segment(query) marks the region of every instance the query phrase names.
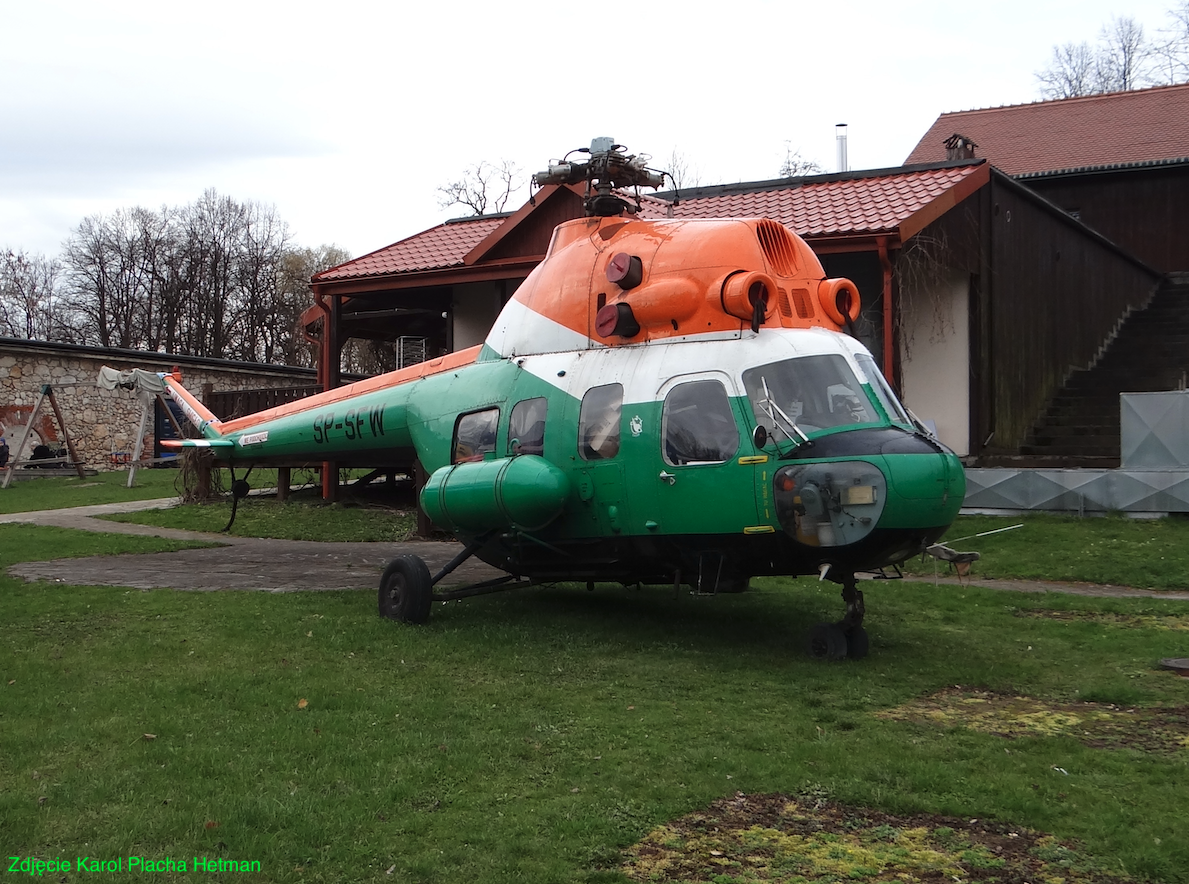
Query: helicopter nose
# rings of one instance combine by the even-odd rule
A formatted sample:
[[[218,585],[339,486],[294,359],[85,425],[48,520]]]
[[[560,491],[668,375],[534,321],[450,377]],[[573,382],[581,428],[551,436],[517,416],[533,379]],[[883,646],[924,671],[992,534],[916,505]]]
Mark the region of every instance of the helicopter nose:
[[[960,509],[965,493],[965,477],[960,461],[951,453],[945,450],[916,453],[884,453],[884,471],[888,478],[890,495],[902,503],[905,517],[920,524],[949,524]]]

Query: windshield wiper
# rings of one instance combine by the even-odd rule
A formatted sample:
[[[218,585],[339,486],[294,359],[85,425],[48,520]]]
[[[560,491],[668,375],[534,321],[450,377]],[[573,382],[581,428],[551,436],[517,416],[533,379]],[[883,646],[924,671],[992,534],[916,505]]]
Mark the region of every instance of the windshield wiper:
[[[765,377],[761,375],[761,382],[764,398],[757,403],[760,408],[773,423],[774,427],[778,427],[782,420],[787,429],[781,428],[788,440],[795,442],[793,451],[802,444],[812,445],[812,441],[799,427],[794,419],[789,417],[775,402],[772,398]],[[782,453],[782,457],[793,452]]]

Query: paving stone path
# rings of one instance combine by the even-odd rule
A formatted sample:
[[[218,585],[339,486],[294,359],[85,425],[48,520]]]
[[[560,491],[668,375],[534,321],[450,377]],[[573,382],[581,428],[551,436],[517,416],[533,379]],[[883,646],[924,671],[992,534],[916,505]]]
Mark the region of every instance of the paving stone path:
[[[8,574],[32,581],[60,582],[75,585],[102,585],[206,591],[228,589],[264,590],[273,592],[354,589],[376,590],[383,567],[397,554],[416,554],[425,560],[432,574],[449,562],[463,548],[456,542],[410,541],[398,543],[315,542],[251,538],[140,525],[95,518],[101,515],[174,506],[177,498],[151,500],[5,515],[0,515],[0,522],[24,522],[108,533],[120,533],[219,543],[220,547],[163,553],[97,556],[22,563],[9,567]],[[1029,592],[1059,592],[1098,597],[1148,597],[1189,601],[1189,592],[1148,590],[1104,585],[1027,580],[1004,580],[942,576],[905,578],[912,582],[936,584],[948,591],[967,586]],[[504,573],[472,558],[443,581],[442,587],[480,582]]]
[[[33,581],[59,582],[75,585],[112,585],[146,589],[165,588],[200,591],[241,589],[279,592],[377,588],[381,571],[394,556],[407,552],[422,557],[433,574],[462,550],[461,544],[450,542],[412,541],[400,543],[296,541],[242,537],[115,522],[95,517],[102,515],[173,506],[176,498],[164,499],[4,515],[0,515],[0,522],[23,522],[107,533],[132,534],[222,544],[215,548],[181,550],[176,552],[85,557],[21,563],[10,567],[7,574]],[[443,580],[443,586],[467,584],[489,579],[504,573],[472,558]]]

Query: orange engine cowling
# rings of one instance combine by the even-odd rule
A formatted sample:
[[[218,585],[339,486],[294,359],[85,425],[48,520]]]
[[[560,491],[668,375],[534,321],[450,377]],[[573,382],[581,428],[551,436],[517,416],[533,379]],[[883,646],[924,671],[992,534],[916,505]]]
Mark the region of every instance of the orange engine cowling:
[[[763,302],[763,319],[768,320],[776,309],[777,286],[768,274],[757,271],[733,273],[724,281],[722,293],[722,305],[725,312],[734,317],[748,321],[752,320],[758,303]]]
[[[844,278],[823,279],[818,286],[818,300],[823,310],[831,320],[844,327],[858,319],[861,311],[861,299],[857,288],[853,282]]]

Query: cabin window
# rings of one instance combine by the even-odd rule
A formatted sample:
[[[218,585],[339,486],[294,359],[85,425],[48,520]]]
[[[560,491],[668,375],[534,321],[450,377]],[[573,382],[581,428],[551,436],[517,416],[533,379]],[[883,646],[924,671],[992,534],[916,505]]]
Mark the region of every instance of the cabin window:
[[[665,462],[675,465],[724,462],[735,454],[739,445],[739,433],[723,383],[716,380],[703,380],[683,383],[674,387],[665,398],[662,422],[663,450]]]
[[[543,397],[520,401],[514,407],[510,415],[508,434],[508,453],[513,454],[528,454],[539,455],[543,454],[547,400]]]
[[[452,452],[452,463],[461,463],[482,461],[487,453],[493,453],[495,449],[499,411],[496,407],[462,415],[456,422]]]
[[[862,372],[867,376],[868,382],[879,401],[887,413],[890,420],[896,423],[912,425],[914,424],[903,405],[899,402],[886,380],[878,368],[873,358],[864,354],[858,354],[856,359]]]
[[[584,460],[596,460],[613,458],[618,454],[620,445],[623,387],[618,383],[591,388],[582,399],[579,422],[579,451]]]
[[[808,434],[821,430],[858,424],[879,422],[879,416],[845,357],[835,354],[795,358],[769,364],[744,371],[743,380],[756,422],[765,426],[776,439],[800,439],[799,431]]]

